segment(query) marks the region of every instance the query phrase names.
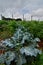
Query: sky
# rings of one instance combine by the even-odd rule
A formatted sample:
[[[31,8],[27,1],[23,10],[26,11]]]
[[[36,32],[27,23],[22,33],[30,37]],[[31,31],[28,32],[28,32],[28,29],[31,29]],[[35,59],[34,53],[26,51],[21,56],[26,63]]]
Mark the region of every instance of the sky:
[[[7,17],[12,17],[12,13],[13,15],[13,17],[17,18],[21,17],[19,18],[23,18],[22,14],[23,15],[24,14],[25,19],[28,19],[26,20],[30,19],[30,17],[31,15],[38,16],[43,16],[43,0],[0,0],[0,16],[2,14]],[[43,17],[40,17],[42,20],[43,18]],[[36,16],[34,19],[37,18]],[[38,17],[38,18],[39,18],[39,17]]]

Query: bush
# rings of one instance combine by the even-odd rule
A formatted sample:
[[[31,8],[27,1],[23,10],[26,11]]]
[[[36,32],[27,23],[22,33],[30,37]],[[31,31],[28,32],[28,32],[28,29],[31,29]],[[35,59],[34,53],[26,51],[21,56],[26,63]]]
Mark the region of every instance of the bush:
[[[7,21],[0,20],[0,32],[6,31],[7,32],[11,32],[11,36],[13,34],[18,26],[21,25],[28,29],[29,32],[30,30],[30,34],[31,32],[34,36],[35,37],[40,37],[38,38],[43,39],[43,21],[40,22],[36,21],[17,21],[19,22],[15,21],[11,21],[7,22]],[[0,33],[0,35],[1,35],[1,34]],[[2,33],[2,35],[3,35],[3,34]]]

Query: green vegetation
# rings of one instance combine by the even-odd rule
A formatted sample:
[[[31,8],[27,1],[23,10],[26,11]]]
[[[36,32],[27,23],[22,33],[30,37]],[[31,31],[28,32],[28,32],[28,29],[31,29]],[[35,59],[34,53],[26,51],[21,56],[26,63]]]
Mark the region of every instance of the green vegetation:
[[[0,20],[0,39],[4,39],[12,36],[19,24],[20,25],[21,25],[27,28],[29,32],[30,31],[34,36],[35,37],[40,37],[38,38],[43,39],[43,21],[38,22],[40,21],[20,21],[22,22],[18,21],[20,22],[16,21],[8,21]]]
[[[15,31],[17,26],[15,21],[11,21],[9,22],[5,21],[1,20],[3,21],[0,20],[0,40],[3,39],[7,38],[12,36]]]
[[[43,53],[37,57],[36,61],[36,65],[43,65]]]
[[[6,65],[4,64],[0,64],[1,65]]]
[[[28,31],[30,31],[34,36],[35,37],[40,37],[38,38],[43,39],[43,21],[41,22],[35,21],[32,21],[28,22],[21,22],[20,24],[26,27],[27,29],[28,27]]]
[[[9,38],[10,37],[15,33],[16,29],[19,25],[21,25],[28,29],[28,32],[32,33],[34,36],[35,37],[39,37],[42,41],[43,39],[43,21],[38,22],[40,21],[8,21],[0,20],[0,40],[3,39]],[[37,56],[36,61],[34,64],[32,61],[32,65],[43,65],[43,54],[39,55],[41,56]],[[17,47],[16,50],[18,51],[20,47]],[[4,65],[5,64],[0,64],[0,65]],[[26,65],[26,64],[25,63],[25,65]]]

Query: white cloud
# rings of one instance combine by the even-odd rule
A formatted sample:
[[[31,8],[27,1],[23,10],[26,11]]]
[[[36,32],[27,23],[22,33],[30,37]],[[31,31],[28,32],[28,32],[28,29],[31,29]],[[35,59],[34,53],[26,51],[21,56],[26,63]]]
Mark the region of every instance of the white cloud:
[[[31,14],[27,13],[24,15],[25,20],[31,20]]]
[[[31,15],[33,16],[33,19],[38,20],[38,19],[43,20],[43,8],[39,8],[39,9],[33,11]]]
[[[34,11],[33,10],[33,15],[42,16],[43,16],[43,8],[40,8],[38,9]]]
[[[4,15],[6,17],[12,17],[12,14],[15,14],[17,12],[15,8],[10,9],[12,8],[7,8],[9,9],[5,9],[5,11],[1,14]]]
[[[9,8],[15,8],[19,10],[21,10],[25,8],[25,9],[29,10],[33,10],[39,8],[41,8],[42,7],[43,9],[43,0],[0,0],[0,11],[4,11],[4,9]]]
[[[10,7],[8,10],[7,8],[3,14],[2,12],[2,15],[8,18],[8,17],[11,18],[12,18],[12,14],[13,16],[13,18],[21,18],[22,20],[23,16],[19,11],[18,11],[14,8],[11,9]]]
[[[16,12],[13,17],[15,18],[19,18],[23,19],[23,15],[18,12]]]
[[[6,17],[12,17],[12,13],[13,13],[15,18],[20,17],[22,18],[23,13],[25,13],[25,17],[28,21],[29,18],[30,20],[31,14],[38,15],[42,16],[43,14],[43,0],[0,0],[0,13],[2,13],[3,12]]]

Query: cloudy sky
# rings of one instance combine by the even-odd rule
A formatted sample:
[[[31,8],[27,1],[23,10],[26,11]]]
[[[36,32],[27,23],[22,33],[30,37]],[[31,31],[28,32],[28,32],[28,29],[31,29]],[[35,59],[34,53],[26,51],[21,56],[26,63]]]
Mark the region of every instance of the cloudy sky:
[[[22,19],[22,15],[25,14],[25,18],[28,19],[30,19],[31,14],[32,15],[43,16],[43,0],[0,0],[0,14],[2,14],[7,17],[11,17],[13,13],[13,16],[17,18],[17,17],[21,17]]]

